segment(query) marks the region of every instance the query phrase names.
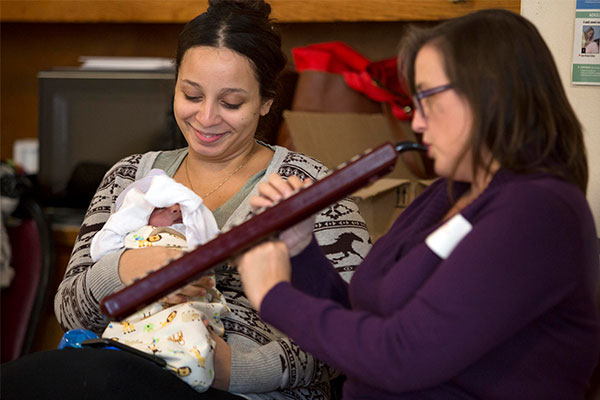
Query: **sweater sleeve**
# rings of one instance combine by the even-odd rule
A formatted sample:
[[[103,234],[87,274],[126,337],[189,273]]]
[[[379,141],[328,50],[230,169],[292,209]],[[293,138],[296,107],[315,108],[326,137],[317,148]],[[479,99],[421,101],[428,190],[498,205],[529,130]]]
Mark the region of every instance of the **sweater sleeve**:
[[[91,330],[97,333],[101,333],[109,321],[102,314],[99,304],[104,297],[124,287],[119,277],[118,270],[118,262],[123,250],[108,254],[100,258],[97,262],[93,262],[90,253],[90,245],[94,236],[104,225],[110,216],[113,205],[119,193],[128,185],[134,181],[141,155],[133,155],[118,162],[106,173],[89,206],[75,243],[65,274],[56,294],[54,304],[56,317],[63,330],[82,328]]]
[[[333,292],[343,299],[347,296],[347,284],[344,277],[350,278],[355,267],[366,255],[370,247],[368,235],[355,203],[348,198],[321,211],[317,217],[313,241],[304,251],[293,259],[295,275],[298,279],[298,285],[302,286],[306,283],[322,296],[328,296]],[[297,388],[310,387],[330,380],[339,375],[339,371],[333,369],[317,357],[300,349],[294,340],[280,334],[279,337],[260,346],[243,349],[236,347],[232,353],[231,378],[229,390],[235,393],[258,393]],[[356,221],[356,226],[349,224],[335,224],[340,218],[332,211],[340,208],[347,210],[343,216],[343,221]],[[253,320],[256,310],[247,308],[242,311],[248,315],[244,320]],[[306,279],[307,275],[314,277],[322,284],[318,287],[311,284],[312,279]],[[352,240],[341,244],[343,234],[352,234]],[[343,253],[353,248],[356,254]],[[235,280],[239,279],[236,271]]]
[[[265,297],[261,305],[261,317],[288,335],[304,349],[357,381],[395,393],[417,390],[437,385],[450,379],[508,339],[565,298],[581,277],[582,271],[573,270],[570,266],[583,266],[592,270],[590,253],[582,245],[590,240],[589,217],[576,209],[583,204],[570,204],[555,194],[529,188],[520,188],[517,196],[512,189],[498,194],[496,200],[475,216],[464,215],[472,224],[472,229],[444,261],[422,243],[417,245],[394,264],[391,270],[413,271],[429,265],[438,265],[431,274],[404,304],[386,313],[369,311],[369,304],[348,310],[337,302],[307,295],[288,283],[279,283]],[[377,260],[368,256],[362,268],[376,268]],[[371,302],[382,302],[381,293],[376,293]],[[387,235],[383,240],[395,240]]]
[[[315,239],[313,239],[309,246],[296,256],[291,259],[292,263],[292,283],[294,287],[305,293],[315,297],[331,299],[339,303],[348,308],[350,307],[348,296],[348,285],[332,266],[330,261],[326,258]]]
[[[231,277],[221,273],[217,275],[221,282],[221,289],[228,299],[233,312],[229,317],[224,318],[229,343],[232,349],[232,359],[230,391],[237,393],[267,393],[276,391],[296,397],[318,396],[327,393],[328,381],[340,374],[312,354],[301,350],[294,341],[260,319],[256,310],[252,308],[243,293],[237,272],[232,270]],[[314,241],[310,247],[317,251],[327,274],[336,274],[335,279],[342,282],[350,280],[355,268],[365,257],[371,246],[367,229],[356,204],[352,199],[346,198],[326,208],[317,214],[313,231]],[[297,153],[290,152],[286,149],[277,148],[270,170],[266,171],[264,180],[271,173],[276,172],[283,176],[296,175],[302,179],[309,178],[316,180],[327,173],[327,168],[315,160]],[[246,216],[250,206],[245,204],[240,207],[241,215]],[[297,264],[301,271],[308,266],[300,260]],[[273,398],[282,397],[279,393]]]

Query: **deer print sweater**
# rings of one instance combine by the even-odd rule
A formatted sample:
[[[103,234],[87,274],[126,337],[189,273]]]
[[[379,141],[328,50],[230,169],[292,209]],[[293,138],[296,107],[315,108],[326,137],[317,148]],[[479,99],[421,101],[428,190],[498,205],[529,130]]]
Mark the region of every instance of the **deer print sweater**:
[[[232,349],[232,358],[230,391],[251,399],[329,399],[329,380],[339,374],[309,354],[300,350],[295,343],[261,319],[245,297],[237,271],[234,267],[223,265],[216,269],[217,287],[223,294],[231,311],[223,320],[226,340]],[[108,254],[94,264],[90,257],[90,242],[114,211],[116,198],[126,186],[149,173],[150,169],[159,167],[172,177],[187,153],[187,148],[168,152],[153,152],[131,156],[120,161],[107,172],[88,209],[77,239],[63,280],[55,297],[55,314],[64,329],[86,328],[101,333],[108,322],[99,309],[100,299],[124,287],[118,276],[118,260],[122,252]],[[314,235],[340,276],[347,281],[370,249],[370,239],[364,222],[355,203],[347,198],[321,211],[316,219]],[[214,212],[221,231],[225,231],[245,220],[250,211],[247,198],[256,193],[256,183],[274,172],[284,176],[296,175],[303,179],[308,177],[316,181],[327,173],[327,168],[317,160],[278,146],[273,146],[274,155],[267,169],[251,180],[241,192]]]

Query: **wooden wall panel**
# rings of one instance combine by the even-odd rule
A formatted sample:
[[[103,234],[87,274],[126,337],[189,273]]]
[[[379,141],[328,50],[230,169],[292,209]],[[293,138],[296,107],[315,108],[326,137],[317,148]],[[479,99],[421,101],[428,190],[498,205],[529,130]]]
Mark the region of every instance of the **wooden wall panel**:
[[[441,20],[455,17],[481,8],[504,8],[520,13],[520,0],[336,0],[269,0],[272,7],[272,16],[282,22],[386,21],[411,20]],[[2,17],[3,21],[52,22],[176,22],[184,23],[206,9],[208,0],[26,0],[2,0]]]
[[[3,23],[1,27],[0,58],[0,139],[1,157],[4,159],[12,157],[12,149],[14,141],[19,138],[37,137],[38,123],[38,90],[37,75],[39,71],[53,67],[79,65],[78,58],[85,55],[100,56],[150,56],[173,57],[178,34],[183,25],[175,24],[71,24]]]
[[[0,41],[0,69],[1,73],[0,98],[0,145],[2,158],[11,158],[14,140],[21,138],[37,137],[38,125],[38,90],[37,75],[39,71],[53,67],[79,66],[78,56],[143,56],[174,57],[177,37],[184,24],[126,24],[32,23],[2,23]],[[284,51],[291,63],[291,48],[321,41],[339,40],[344,41],[369,58],[375,60],[394,56],[399,38],[407,24],[402,22],[362,22],[358,23],[326,23],[280,24]]]
[[[0,0],[1,33],[0,38],[0,157],[6,158],[12,157],[12,145],[17,138],[37,137],[38,109],[37,72],[51,67],[78,66],[78,56],[150,56],[173,57],[177,38],[185,22],[207,8],[208,0]],[[271,0],[273,16],[281,22],[284,49],[290,58],[291,47],[322,41],[339,40],[346,42],[373,60],[393,56],[400,36],[408,21],[418,21],[423,25],[464,14],[477,9],[497,7],[519,12],[521,0]]]

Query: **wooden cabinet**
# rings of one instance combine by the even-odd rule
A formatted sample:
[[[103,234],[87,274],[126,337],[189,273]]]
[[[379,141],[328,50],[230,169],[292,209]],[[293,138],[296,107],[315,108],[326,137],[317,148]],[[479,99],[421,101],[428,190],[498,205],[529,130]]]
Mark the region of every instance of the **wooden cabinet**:
[[[502,8],[520,12],[520,0],[270,0],[273,18],[285,23],[312,22],[398,21],[433,21],[451,18],[482,8]],[[208,7],[208,0],[27,0],[2,0],[1,21],[30,22],[124,22],[147,23],[185,23]]]
[[[23,138],[36,138],[38,129],[37,76],[39,71],[53,67],[78,66],[78,56],[139,56],[174,57],[177,37],[184,24],[207,8],[208,0],[0,0],[0,20],[2,27],[0,38],[0,98],[0,131],[2,135],[1,158],[11,158],[14,141]],[[520,0],[268,0],[272,7],[272,15],[281,25],[284,51],[291,60],[291,48],[321,41],[341,40],[349,44],[369,58],[375,59],[393,56],[405,23],[410,21],[427,24],[465,14],[482,8],[502,8],[520,12]]]

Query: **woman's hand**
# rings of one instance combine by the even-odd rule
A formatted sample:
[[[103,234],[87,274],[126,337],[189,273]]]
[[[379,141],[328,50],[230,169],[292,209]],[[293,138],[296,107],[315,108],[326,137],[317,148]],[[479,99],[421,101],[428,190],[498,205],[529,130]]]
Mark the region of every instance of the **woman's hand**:
[[[231,348],[226,342],[209,327],[208,329],[212,337],[216,344],[213,359],[215,375],[211,386],[219,390],[228,391],[230,384],[231,360]]]
[[[249,301],[256,310],[260,312],[260,306],[265,295],[278,283],[284,281],[291,282],[291,267],[287,245],[280,241],[269,241],[252,248],[237,259],[237,268],[240,275],[244,290]]]
[[[145,277],[149,273],[166,265],[171,261],[180,257],[184,254],[182,251],[171,248],[157,246],[138,249],[134,249],[126,250],[121,256],[119,262],[119,276],[122,282],[126,285],[130,285],[134,280]]]
[[[251,197],[249,201],[251,206],[255,209],[263,207],[269,207],[274,203],[291,196],[297,190],[308,185],[312,182],[308,177],[305,181],[301,181],[297,176],[292,175],[285,180],[277,174],[271,174],[266,182],[260,182],[257,186],[259,195]],[[280,234],[279,239],[286,243],[290,256],[294,256],[298,254],[309,244],[312,239],[315,217],[311,216],[303,221],[287,229]]]
[[[168,304],[173,305],[183,303],[195,298],[206,296],[207,290],[213,287],[214,285],[213,279],[209,276],[204,276],[199,279],[193,282],[171,294],[170,294],[163,300]]]
[[[125,285],[130,285],[136,279],[142,278],[151,272],[157,270],[183,255],[183,251],[171,248],[157,246],[139,249],[126,250],[121,256],[119,263],[119,276]],[[191,298],[205,296],[208,290],[214,286],[211,276],[203,276],[197,280],[174,292],[165,297],[163,301],[172,305],[179,304],[190,300]]]

